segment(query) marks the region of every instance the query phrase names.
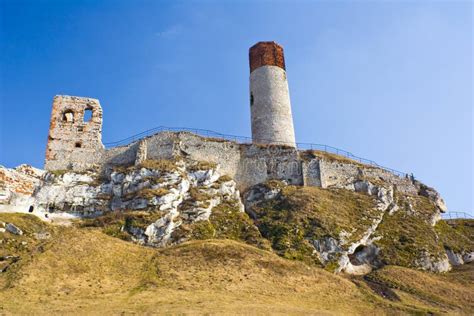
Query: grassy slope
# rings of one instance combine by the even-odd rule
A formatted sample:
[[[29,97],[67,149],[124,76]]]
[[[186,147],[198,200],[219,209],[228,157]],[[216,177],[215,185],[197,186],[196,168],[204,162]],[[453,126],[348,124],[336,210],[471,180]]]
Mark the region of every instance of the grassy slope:
[[[340,312],[355,311],[359,313],[374,311],[374,307],[364,301],[364,297],[350,281],[319,269],[309,268],[301,263],[285,260],[271,253],[230,240],[196,241],[160,251],[135,245],[106,235],[96,228],[60,228],[44,251],[22,262],[21,270],[7,272],[9,277],[14,279],[12,286],[0,291],[0,310],[16,313],[39,313],[81,311],[85,313],[152,312],[183,312],[189,310],[219,312],[267,313],[271,312],[284,313],[313,312],[329,309]]]
[[[0,245],[2,251],[17,251],[23,258],[5,273],[0,274],[0,314],[41,314],[77,312],[98,314],[137,313],[178,313],[191,311],[200,313],[287,314],[315,313],[358,314],[421,312],[458,312],[461,307],[466,314],[474,312],[472,289],[472,266],[463,268],[471,270],[441,275],[437,275],[396,267],[387,267],[370,276],[371,280],[391,285],[402,301],[389,301],[378,296],[368,288],[363,279],[349,279],[303,263],[284,259],[270,252],[230,240],[218,240],[196,241],[161,250],[146,248],[108,236],[96,228],[52,227],[26,215],[0,214],[0,220],[13,222],[24,229],[29,249],[6,249],[4,243]],[[30,234],[37,229],[47,230],[53,234],[49,242],[37,242]],[[13,234],[0,234],[0,239],[18,239]]]
[[[342,189],[324,189],[316,187],[289,186],[281,186],[281,194],[274,199],[262,201],[251,207],[250,211],[262,235],[270,241],[274,250],[285,258],[301,260],[310,263],[319,263],[308,240],[320,239],[327,236],[337,239],[342,231],[349,233],[346,237],[347,245],[360,239],[380,213],[376,211],[374,198],[365,194]],[[396,198],[399,209],[392,214],[385,213],[374,235],[378,239],[373,243],[380,248],[379,258],[384,264],[408,267],[417,267],[416,261],[428,254],[434,260],[442,260],[445,256],[445,247],[460,253],[474,251],[474,221],[452,221],[451,226],[441,220],[434,228],[431,224],[431,219],[437,207],[424,196],[406,196],[396,191]],[[332,262],[326,263],[326,268],[331,271],[337,258],[331,258]],[[275,187],[278,183],[271,182],[264,184],[270,188]]]
[[[320,239],[326,236],[330,236],[337,239],[342,230],[350,234],[348,241],[358,241],[379,214],[375,209],[375,202],[373,198],[364,194],[352,192],[348,190],[338,189],[331,190],[311,187],[287,186],[282,189],[281,195],[275,199],[261,202],[251,208],[256,220],[255,222],[263,236],[271,241],[273,249],[286,258],[319,263],[308,240]]]

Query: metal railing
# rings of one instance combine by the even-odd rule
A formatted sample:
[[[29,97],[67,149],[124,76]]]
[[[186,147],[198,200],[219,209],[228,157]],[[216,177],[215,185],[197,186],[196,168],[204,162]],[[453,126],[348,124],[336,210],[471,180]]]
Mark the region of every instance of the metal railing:
[[[442,213],[441,215],[443,220],[458,219],[474,219],[474,216],[468,213],[464,212],[448,212],[446,213]]]
[[[252,138],[250,137],[225,134],[203,129],[180,127],[171,127],[159,126],[128,137],[119,141],[103,143],[108,148],[120,146],[124,146],[139,140],[156,134],[162,132],[187,132],[208,138],[215,138],[223,140],[233,141],[237,143],[248,144],[252,143]],[[363,158],[355,155],[348,151],[331,146],[322,144],[306,143],[296,143],[298,150],[317,150],[346,157],[357,162],[379,168],[390,172],[400,177],[408,177],[408,174],[400,171],[377,164],[375,161]],[[279,142],[283,145],[288,145],[284,142]],[[272,144],[276,142],[272,140]]]

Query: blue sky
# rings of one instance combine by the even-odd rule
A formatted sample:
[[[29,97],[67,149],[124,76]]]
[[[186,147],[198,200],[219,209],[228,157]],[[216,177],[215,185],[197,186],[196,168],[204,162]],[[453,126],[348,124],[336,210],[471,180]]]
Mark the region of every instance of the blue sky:
[[[472,2],[468,1],[366,1],[130,1],[16,1],[0,0],[1,21],[0,36],[0,164],[12,167],[25,162],[42,168],[53,95],[62,94],[99,98],[104,111],[103,141],[115,141],[159,125],[203,128],[234,135],[250,136],[248,47],[261,40],[275,40],[284,46],[297,141],[329,144],[390,167],[407,172],[440,191],[452,211],[473,212],[473,59]]]

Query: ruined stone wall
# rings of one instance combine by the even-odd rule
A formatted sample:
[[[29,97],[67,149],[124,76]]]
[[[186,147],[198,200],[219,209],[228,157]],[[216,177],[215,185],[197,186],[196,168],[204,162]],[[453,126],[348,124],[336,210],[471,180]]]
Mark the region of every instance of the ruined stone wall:
[[[206,138],[187,132],[162,132],[130,144],[105,150],[101,140],[102,110],[97,99],[63,96],[56,96],[54,99],[46,155],[45,170],[65,170],[84,171],[93,167],[105,169],[117,165],[129,165],[138,164],[147,159],[172,159],[180,157],[198,161],[209,161],[219,165],[220,172],[234,178],[240,190],[271,179],[284,180],[290,184],[326,187],[349,185],[360,179],[378,180],[393,184],[402,192],[415,195],[420,190],[408,179],[401,178],[387,171],[357,163],[327,159],[308,155],[290,146],[274,145],[241,144],[220,139]],[[92,116],[89,122],[84,121],[84,114],[86,110],[92,111]],[[265,67],[257,67],[256,72]]]
[[[102,146],[92,147],[87,147],[81,150],[70,145],[75,141],[70,133],[65,145],[56,147],[56,155],[60,160],[47,160],[49,170],[64,169],[72,169],[78,171],[87,170],[92,165],[104,168],[109,168],[115,165],[131,165],[139,163],[147,159],[173,159],[180,157],[198,161],[208,161],[218,164],[220,173],[233,177],[242,191],[254,185],[271,179],[284,180],[291,184],[324,187],[343,187],[347,185],[351,185],[358,180],[382,181],[394,185],[401,192],[414,195],[418,194],[419,189],[407,178],[401,178],[385,170],[365,165],[355,162],[326,159],[315,156],[309,159],[305,153],[290,147],[271,145],[239,144],[234,142],[218,139],[206,138],[187,132],[161,132],[131,144],[104,150]],[[60,122],[63,130],[66,123]],[[74,127],[67,124],[66,128]],[[78,133],[73,135],[82,136]]]
[[[45,169],[50,170],[66,169],[77,170],[82,170],[101,162],[104,154],[104,147],[101,140],[102,120],[102,109],[97,99],[68,96],[55,96],[53,102],[47,146],[45,164]],[[87,111],[91,111],[91,117],[89,121],[84,120]]]
[[[411,195],[418,195],[419,189],[416,184],[408,177],[400,177],[386,170],[346,159],[336,159],[317,157],[307,159],[307,155],[300,155],[303,159],[302,164],[304,185],[313,186],[318,186],[324,188],[333,187],[348,188],[358,181],[362,180],[366,180],[372,183],[383,183],[391,185],[400,192]]]
[[[152,159],[168,159],[176,157],[181,157],[199,161],[207,161],[219,164],[219,171],[234,178],[241,190],[245,189],[250,186],[272,179],[278,179],[285,180],[293,184],[302,184],[301,168],[301,164],[298,159],[298,152],[293,148],[277,146],[260,146],[248,144],[240,144],[230,141],[204,138],[187,132],[172,133],[168,132],[162,132],[147,139],[147,158]]]

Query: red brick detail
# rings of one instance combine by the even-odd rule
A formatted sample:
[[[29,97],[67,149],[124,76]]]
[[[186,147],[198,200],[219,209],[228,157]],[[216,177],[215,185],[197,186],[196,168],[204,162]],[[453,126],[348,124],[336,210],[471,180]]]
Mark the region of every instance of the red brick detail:
[[[277,66],[285,70],[285,64],[283,48],[275,42],[259,42],[253,46],[249,50],[250,73],[256,69],[262,66],[267,65]]]

